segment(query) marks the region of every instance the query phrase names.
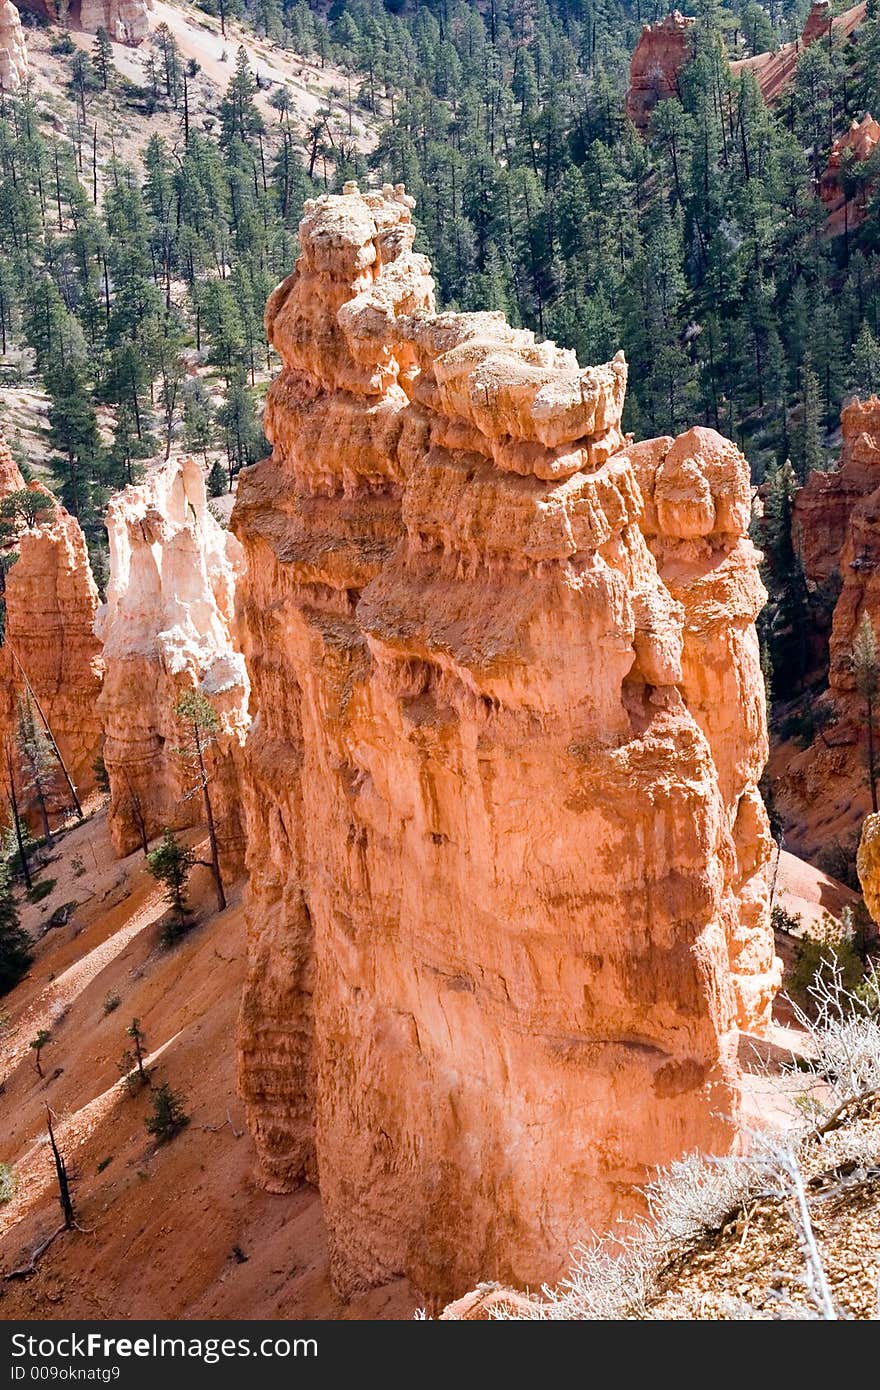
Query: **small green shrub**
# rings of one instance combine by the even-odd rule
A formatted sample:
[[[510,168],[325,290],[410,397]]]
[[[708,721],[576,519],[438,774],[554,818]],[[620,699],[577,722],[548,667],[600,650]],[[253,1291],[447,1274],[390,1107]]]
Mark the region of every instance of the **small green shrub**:
[[[774,930],[793,935],[800,935],[803,928],[803,923],[799,914],[791,912],[780,904],[774,904],[771,913],[771,923]]]
[[[41,901],[51,894],[57,883],[57,879],[46,879],[34,885],[32,889],[27,893],[27,897],[30,902],[35,904]]]
[[[840,972],[842,986],[845,990],[853,991],[863,982],[864,966],[852,939],[829,918],[810,932],[806,933],[800,941],[791,980],[792,993],[803,1003],[809,1003],[811,989],[821,977],[827,978],[832,971],[836,970]]]
[[[0,1163],[0,1205],[7,1203],[11,1200],[15,1193],[16,1187],[16,1182],[14,1170],[8,1163]]]
[[[106,1016],[118,1008],[121,1002],[121,998],[119,994],[110,990],[105,997],[103,1005],[103,1011]]]
[[[113,1156],[111,1155],[104,1158],[97,1163],[96,1167],[99,1174],[103,1172],[113,1161]]]
[[[92,767],[95,777],[96,786],[102,793],[109,794],[110,790],[110,785],[109,776],[103,754],[99,754],[93,762]]]
[[[171,1089],[169,1083],[163,1082],[152,1097],[153,1108],[152,1113],[145,1121],[145,1127],[148,1133],[154,1137],[158,1143],[166,1143],[175,1137],[189,1122],[189,1116],[185,1113],[183,1097]]]

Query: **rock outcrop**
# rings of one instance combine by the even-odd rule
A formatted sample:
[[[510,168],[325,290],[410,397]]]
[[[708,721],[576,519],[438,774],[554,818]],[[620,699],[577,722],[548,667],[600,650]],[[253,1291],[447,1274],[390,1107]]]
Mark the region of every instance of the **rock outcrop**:
[[[111,499],[106,516],[110,547],[110,577],[106,601],[97,614],[96,630],[104,645],[105,681],[98,706],[106,734],[104,756],[111,787],[109,826],[118,853],[129,853],[141,842],[141,822],[149,839],[167,827],[181,829],[202,822],[203,806],[190,763],[179,752],[190,740],[174,712],[184,692],[198,689],[210,700],[220,727],[207,753],[211,797],[223,865],[233,874],[242,866],[243,850],[238,764],[247,725],[248,683],[243,661],[230,636],[235,586],[241,567],[241,550],[234,537],[222,529],[208,509],[202,469],[190,458],[152,472],[144,484],[128,488]]]
[[[765,870],[772,846],[768,819],[758,786],[769,752],[766,704],[755,621],[767,598],[758,570],[760,557],[748,537],[751,508],[750,470],[738,449],[714,430],[698,427],[679,437],[648,441],[628,450],[645,504],[641,524],[665,588],[684,611],[681,690],[687,706],[709,742],[736,856],[733,886],[738,905],[727,934],[730,963],[738,998],[739,1027],[759,1032],[765,1027],[781,975],[769,922],[768,884]]]
[[[663,19],[651,24],[645,24],[631,59],[629,85],[626,98],[626,115],[641,132],[647,130],[651,113],[658,102],[679,95],[678,79],[680,71],[691,56],[691,29],[696,21],[676,10]]]
[[[857,858],[857,867],[859,879],[867,908],[876,923],[880,923],[880,814],[871,814],[863,821]]]
[[[28,68],[27,50],[18,10],[11,0],[0,0],[0,92],[7,93],[16,91],[26,79]]]
[[[629,447],[619,428],[627,374],[623,356],[593,369],[492,314],[435,314],[429,263],[414,252],[410,201],[400,188],[362,195],[352,188],[306,205],[297,271],[271,295],[266,326],[284,365],[268,396],[266,423],[273,457],[242,472],[232,522],[248,561],[236,598],[256,713],[246,744],[250,961],[241,1022],[241,1081],[266,1185],[283,1190],[305,1177],[319,1181],[337,1285],[347,1290],[407,1273],[426,1294],[443,1298],[486,1278],[531,1285],[560,1273],[574,1242],[632,1207],[646,1168],[695,1147],[726,1149],[737,1139],[737,1013],[760,1025],[774,975],[760,878],[767,852],[766,821],[754,791],[766,740],[752,617],[761,597],[755,555],[744,538],[749,509],[746,460],[711,431]]]
[[[864,758],[865,724],[851,663],[852,647],[863,612],[868,614],[880,637],[880,399],[873,397],[866,401],[853,400],[842,410],[842,448],[837,470],[814,473],[795,498],[793,532],[809,586],[839,582],[840,591],[835,605],[829,647],[829,689],[816,706],[820,714],[827,714],[835,721],[808,749],[792,758],[778,784],[776,798],[788,825],[787,840],[793,848],[808,855],[824,850],[832,840],[844,840],[854,833],[870,805]]]
[[[854,227],[862,221],[865,215],[869,185],[863,181],[855,189],[845,187],[844,170],[856,171],[856,166],[867,162],[880,144],[880,125],[868,112],[861,121],[854,119],[846,133],[834,141],[829,157],[828,165],[820,181],[820,196],[829,213],[830,231],[834,234],[843,231],[845,226]]]
[[[102,26],[112,40],[129,45],[138,45],[149,34],[149,12],[152,8],[152,0],[72,0],[66,11],[65,22],[71,29],[94,33]],[[20,8],[39,14],[53,23],[57,23],[57,14],[52,0],[24,0]]]
[[[813,0],[801,34],[801,44],[805,48],[820,38],[828,38],[833,19],[831,0]]]
[[[51,728],[61,755],[81,798],[95,789],[94,763],[101,751],[101,729],[96,704],[101,685],[102,668],[99,645],[92,631],[98,596],[90,568],[85,540],[78,522],[63,509],[40,484],[32,483],[29,490],[46,498],[47,510],[30,524],[16,517],[13,533],[2,541],[3,552],[18,557],[5,575],[5,640],[0,652],[0,746],[16,727],[18,701],[29,684]],[[0,443],[0,500],[26,486],[4,443]],[[56,807],[69,808],[71,799],[59,771]]]
[[[839,15],[832,17],[829,0],[814,0],[800,38],[780,46],[777,50],[764,52],[731,63],[731,70],[735,75],[750,71],[756,80],[764,100],[771,104],[780,98],[789,88],[795,76],[799,59],[805,48],[820,40],[828,40],[829,26],[835,42],[848,41],[854,36],[866,17],[867,5],[864,0]]]

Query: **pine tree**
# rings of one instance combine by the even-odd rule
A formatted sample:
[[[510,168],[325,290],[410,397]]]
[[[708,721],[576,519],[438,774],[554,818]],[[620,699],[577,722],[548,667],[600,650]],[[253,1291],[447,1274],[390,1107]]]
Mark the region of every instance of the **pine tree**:
[[[54,843],[50,825],[48,804],[57,786],[58,760],[52,744],[36,714],[29,692],[18,700],[16,746],[24,773],[24,789],[35,797],[39,811],[45,840],[50,845]]]
[[[880,343],[872,332],[867,320],[865,320],[854,343],[848,385],[864,400],[874,394],[880,393]]]
[[[186,887],[194,859],[193,853],[181,843],[170,829],[166,829],[159,845],[147,854],[147,865],[151,875],[166,886],[165,899],[173,909],[176,930],[172,935],[171,940],[186,927],[188,911],[186,896]]]
[[[20,924],[17,906],[12,892],[10,871],[5,860],[0,860],[0,996],[9,992],[26,973],[32,960],[29,937]]]
[[[227,905],[220,865],[218,841],[209,784],[208,753],[219,732],[219,720],[211,702],[198,690],[190,690],[181,695],[175,708],[175,716],[188,732],[187,742],[176,751],[189,766],[193,783],[190,795],[201,795],[208,829],[211,858],[210,865],[216,891],[218,911],[224,911]]]
[[[812,472],[823,468],[825,463],[821,426],[822,406],[820,384],[808,354],[802,372],[802,420],[799,432],[797,459],[797,471],[800,482],[805,483]]]
[[[98,26],[92,52],[92,61],[100,79],[103,91],[107,91],[111,78],[115,71],[112,59],[112,43],[106,29],[102,26]]]
[[[865,720],[867,735],[868,759],[868,770],[873,813],[878,811],[876,760],[875,751],[874,709],[880,684],[880,662],[878,658],[876,635],[869,614],[864,611],[852,646],[851,661],[857,689],[865,701]]]
[[[145,1121],[145,1129],[159,1144],[169,1142],[190,1122],[185,1110],[184,1099],[180,1093],[173,1091],[168,1082],[163,1082],[153,1096],[153,1112]]]

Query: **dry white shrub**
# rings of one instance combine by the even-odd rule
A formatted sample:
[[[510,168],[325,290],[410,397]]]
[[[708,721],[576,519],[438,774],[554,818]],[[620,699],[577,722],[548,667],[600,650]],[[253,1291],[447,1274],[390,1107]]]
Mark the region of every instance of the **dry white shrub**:
[[[810,1073],[831,1087],[840,1105],[880,1090],[880,1015],[874,1002],[880,995],[880,980],[873,966],[858,996],[844,987],[840,967],[835,962],[818,974],[809,991],[813,1006],[805,1011],[795,1000],[790,1000],[799,1024],[808,1034],[811,1045]]]
[[[800,1160],[805,1147],[822,1139],[839,1163],[849,1157],[870,1173],[880,1161],[876,1129],[829,1132],[850,1106],[880,1091],[880,1014],[870,1001],[880,997],[880,981],[875,974],[869,981],[870,989],[857,996],[845,988],[836,965],[817,979],[811,991],[814,1006],[808,1011],[794,1005],[799,1022],[809,1035],[812,1058],[798,1064],[806,1087],[817,1086],[833,1098],[833,1105],[821,1107],[820,1122],[813,1129],[787,1134],[753,1134],[750,1152],[746,1156],[715,1158],[691,1154],[660,1170],[645,1190],[650,1217],[576,1249],[571,1274],[554,1288],[545,1287],[531,1317],[547,1320],[600,1320],[644,1317],[658,1292],[661,1274],[713,1232],[717,1232],[751,1200],[767,1196],[783,1203],[796,1233],[804,1261],[803,1285],[809,1301],[806,1309],[782,1297],[770,1314],[730,1300],[730,1316],[784,1319],[839,1319],[814,1231]],[[529,1316],[517,1308],[498,1308],[492,1314],[501,1321]]]

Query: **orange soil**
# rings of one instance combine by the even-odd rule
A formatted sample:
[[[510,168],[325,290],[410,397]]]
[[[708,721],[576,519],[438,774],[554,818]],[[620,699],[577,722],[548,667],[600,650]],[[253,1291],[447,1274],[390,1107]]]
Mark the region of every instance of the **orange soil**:
[[[137,853],[119,864],[112,860],[103,813],[65,837],[62,856],[43,875],[59,877],[53,895],[25,913],[30,930],[62,901],[81,901],[70,924],[42,937],[30,976],[0,1002],[0,1159],[16,1166],[17,1189],[12,1202],[0,1207],[0,1268],[4,1273],[27,1262],[30,1252],[59,1222],[59,1213],[45,1130],[45,1104],[52,1106],[59,1140],[73,1178],[78,1220],[83,1229],[59,1238],[40,1260],[38,1272],[27,1280],[0,1281],[0,1318],[410,1318],[419,1300],[403,1279],[343,1304],[330,1288],[326,1242],[319,1198],[310,1187],[284,1197],[259,1191],[250,1179],[255,1157],[235,1088],[234,1036],[244,961],[244,930],[239,887],[233,889],[226,913],[210,916],[210,884],[203,869],[194,872],[192,899],[201,921],[179,946],[168,952],[156,943],[163,904]],[[191,1123],[171,1144],[157,1148],[143,1128],[150,1106],[148,1093],[131,1098],[120,1088],[117,1062],[128,1042],[124,1030],[136,1015],[147,1037],[154,1079],[184,1093]],[[53,1038],[42,1054],[44,1081],[36,1073],[29,1042],[40,1026],[52,1026]],[[86,872],[74,877],[69,864],[74,855],[89,863]],[[103,1003],[110,992],[120,995],[120,1006],[106,1014]]]

